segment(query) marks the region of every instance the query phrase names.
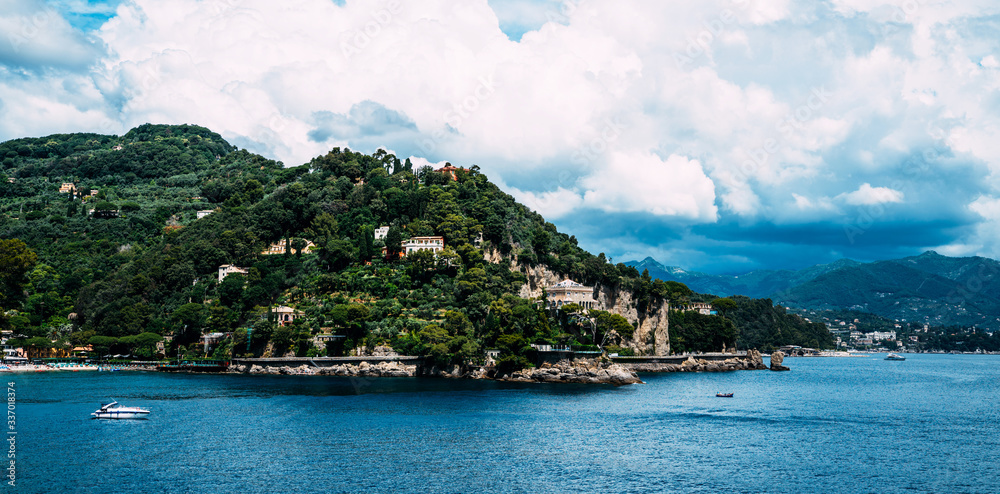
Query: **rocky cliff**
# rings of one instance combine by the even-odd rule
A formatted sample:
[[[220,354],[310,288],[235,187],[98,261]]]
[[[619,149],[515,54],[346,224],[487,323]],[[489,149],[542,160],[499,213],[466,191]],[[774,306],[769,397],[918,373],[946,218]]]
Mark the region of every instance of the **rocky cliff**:
[[[638,355],[668,355],[670,351],[669,340],[669,301],[663,301],[641,313],[637,309],[631,293],[616,287],[598,286],[595,290],[595,298],[603,310],[619,314],[626,318],[636,329],[632,339],[624,341],[622,346],[632,348]],[[523,298],[541,297],[543,287],[552,286],[566,278],[554,272],[546,266],[520,266],[511,261],[510,269],[522,272],[528,280],[520,289],[519,296]],[[504,262],[494,254],[487,254],[486,259],[492,262]]]

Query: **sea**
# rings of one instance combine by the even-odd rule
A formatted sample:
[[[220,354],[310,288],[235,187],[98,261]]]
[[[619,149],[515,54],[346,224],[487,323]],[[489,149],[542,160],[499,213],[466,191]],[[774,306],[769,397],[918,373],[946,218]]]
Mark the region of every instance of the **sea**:
[[[751,371],[716,373],[640,374],[645,383],[631,386],[534,384],[424,378],[353,378],[85,371],[8,374],[8,421],[4,448],[16,463],[4,465],[4,492],[47,493],[536,493],[540,492],[693,493],[1000,493],[1000,355],[908,355],[906,361],[884,361],[884,354],[853,358],[785,358],[789,372]],[[89,416],[105,400],[152,410],[146,420],[98,420]],[[735,393],[732,398],[716,398],[719,393]]]

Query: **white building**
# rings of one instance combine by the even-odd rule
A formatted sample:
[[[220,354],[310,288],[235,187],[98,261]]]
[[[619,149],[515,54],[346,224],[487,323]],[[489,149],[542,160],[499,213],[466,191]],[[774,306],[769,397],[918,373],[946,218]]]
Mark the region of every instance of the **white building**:
[[[260,253],[263,255],[285,254],[286,252],[284,240],[280,240],[268,246],[269,247]],[[316,246],[313,242],[306,240],[306,246],[302,249],[303,253],[309,253],[316,249]],[[289,251],[294,254],[298,252],[293,247],[289,247]]]
[[[248,270],[245,268],[238,267],[234,265],[221,265],[219,268],[218,279],[220,283],[224,280],[227,275],[232,274],[241,274],[245,275],[248,274]]]
[[[279,306],[271,310],[275,314],[278,325],[283,327],[291,325],[295,319],[302,317],[305,314],[301,312],[286,306]]]
[[[568,304],[577,304],[586,309],[593,309],[597,308],[597,302],[593,297],[593,287],[589,287],[573,281],[569,279],[566,280],[546,288],[546,290],[549,308],[558,308]]]
[[[881,332],[877,332],[877,331],[870,334],[870,338],[874,341],[883,341],[885,340],[892,341],[896,340],[896,331]]]
[[[379,240],[384,240],[386,237],[390,227],[388,226],[382,226],[374,231],[374,239]]]
[[[213,213],[215,211],[213,210],[200,210],[196,213],[197,215],[197,219],[200,219]]]
[[[417,251],[428,250],[435,254],[444,249],[444,238],[440,236],[427,236],[425,237],[414,237],[402,243],[403,252],[407,255]]]
[[[717,315],[717,312],[710,303],[700,302],[691,302],[684,311],[694,311],[704,315]]]

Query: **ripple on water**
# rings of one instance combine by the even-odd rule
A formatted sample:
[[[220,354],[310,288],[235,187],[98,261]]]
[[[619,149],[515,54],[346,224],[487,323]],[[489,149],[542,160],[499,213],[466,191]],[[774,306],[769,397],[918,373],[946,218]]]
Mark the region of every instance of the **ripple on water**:
[[[996,404],[1000,398],[1000,357],[914,355],[903,362],[857,359],[788,359],[791,373],[749,372],[698,374],[642,375],[647,384],[624,387],[573,385],[568,386],[418,379],[353,380],[345,378],[286,376],[233,376],[142,373],[42,373],[17,377],[22,492],[271,492],[954,492],[1000,492],[1000,431]],[[91,420],[89,414],[102,399],[153,409],[148,421]],[[718,391],[736,392],[733,399],[716,399]]]

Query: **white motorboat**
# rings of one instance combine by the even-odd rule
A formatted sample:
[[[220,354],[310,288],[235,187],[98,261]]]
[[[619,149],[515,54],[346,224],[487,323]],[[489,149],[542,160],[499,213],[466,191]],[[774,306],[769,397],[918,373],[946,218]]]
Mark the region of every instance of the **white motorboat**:
[[[894,353],[889,353],[885,358],[885,360],[891,360],[902,361],[906,360],[905,357],[899,355]]]
[[[125,407],[119,406],[116,400],[106,404],[102,404],[98,411],[92,412],[92,416],[96,418],[115,419],[143,419],[152,412],[138,407]]]

